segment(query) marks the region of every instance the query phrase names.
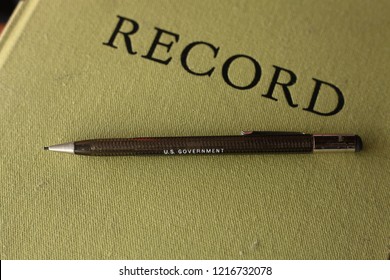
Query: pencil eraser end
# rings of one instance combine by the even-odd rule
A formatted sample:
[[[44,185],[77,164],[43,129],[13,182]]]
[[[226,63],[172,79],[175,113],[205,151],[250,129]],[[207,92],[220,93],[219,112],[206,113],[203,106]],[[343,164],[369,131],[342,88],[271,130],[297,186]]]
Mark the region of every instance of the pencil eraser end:
[[[355,135],[356,139],[355,152],[359,152],[360,151],[363,149],[363,143],[361,137],[357,135]]]

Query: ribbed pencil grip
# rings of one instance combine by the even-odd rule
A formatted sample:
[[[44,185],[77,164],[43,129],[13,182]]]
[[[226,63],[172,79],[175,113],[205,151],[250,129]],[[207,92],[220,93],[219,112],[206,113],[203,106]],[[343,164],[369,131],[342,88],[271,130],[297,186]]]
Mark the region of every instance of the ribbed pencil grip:
[[[313,142],[312,135],[304,134],[295,134],[293,135],[278,135],[244,136],[210,136],[188,137],[169,137],[135,138],[103,139],[79,141],[74,143],[75,147],[75,154],[97,156],[117,156],[140,155],[185,155],[208,154],[261,153],[309,153],[313,151]]]

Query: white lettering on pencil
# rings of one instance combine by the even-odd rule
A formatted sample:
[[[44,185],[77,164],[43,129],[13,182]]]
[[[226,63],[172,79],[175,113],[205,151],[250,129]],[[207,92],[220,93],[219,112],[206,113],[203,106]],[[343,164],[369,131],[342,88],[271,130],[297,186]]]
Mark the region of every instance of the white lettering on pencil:
[[[172,149],[168,150],[163,150],[163,153],[166,155],[171,155],[175,154],[175,151]]]
[[[181,155],[194,154],[219,154],[224,153],[224,148],[208,148],[198,149],[192,148],[194,149],[178,148],[180,149],[175,149],[163,150],[163,153],[166,155],[172,155],[177,154]]]

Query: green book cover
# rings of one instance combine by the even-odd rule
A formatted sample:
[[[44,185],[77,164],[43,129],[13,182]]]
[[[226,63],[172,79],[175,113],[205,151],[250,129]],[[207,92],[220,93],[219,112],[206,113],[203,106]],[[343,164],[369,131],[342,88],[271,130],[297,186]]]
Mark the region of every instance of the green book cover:
[[[238,1],[186,1],[23,0],[0,38],[0,156],[0,259],[385,259],[389,257],[390,233],[390,125],[389,70],[390,48],[388,1],[296,1]],[[263,155],[105,157],[87,157],[44,152],[43,146],[93,138],[168,136],[236,135],[242,130],[297,131],[312,133],[351,133],[361,135],[365,149],[359,153]]]

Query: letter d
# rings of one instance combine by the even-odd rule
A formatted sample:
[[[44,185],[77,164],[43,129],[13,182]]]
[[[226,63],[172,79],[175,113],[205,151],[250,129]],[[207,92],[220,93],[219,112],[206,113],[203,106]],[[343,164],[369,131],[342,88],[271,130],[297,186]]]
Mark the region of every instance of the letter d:
[[[329,116],[334,115],[341,111],[344,105],[344,98],[342,93],[340,89],[334,85],[314,78],[312,79],[316,82],[312,97],[310,103],[308,107],[303,109],[304,110],[320,115],[325,116]],[[332,88],[337,95],[338,98],[337,105],[333,111],[327,112],[321,112],[317,110],[314,109],[321,87],[322,84],[326,85]]]

